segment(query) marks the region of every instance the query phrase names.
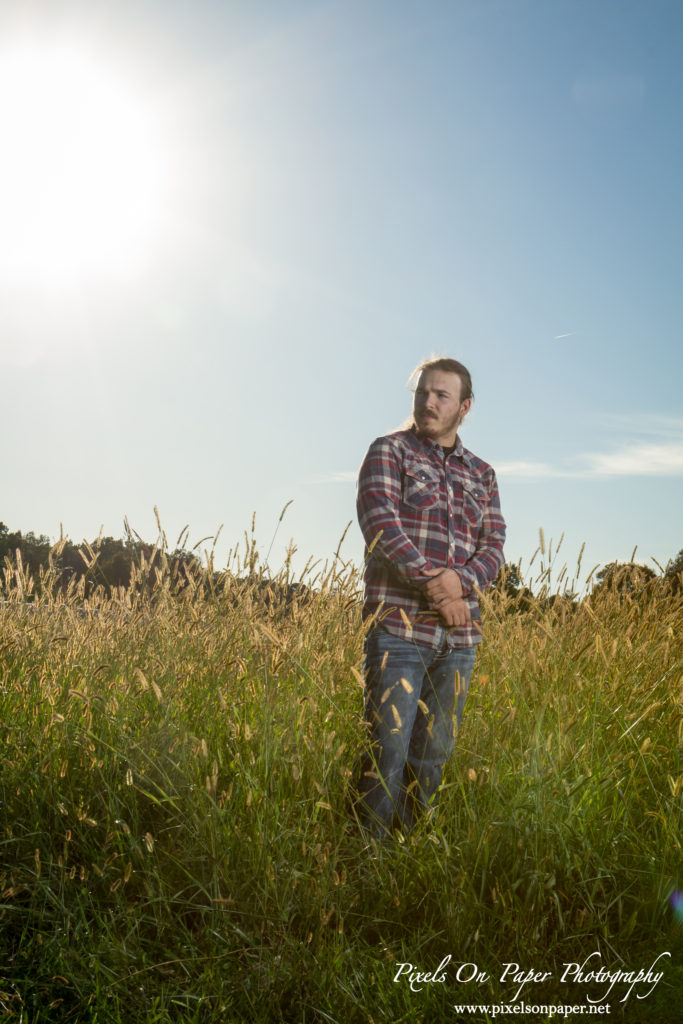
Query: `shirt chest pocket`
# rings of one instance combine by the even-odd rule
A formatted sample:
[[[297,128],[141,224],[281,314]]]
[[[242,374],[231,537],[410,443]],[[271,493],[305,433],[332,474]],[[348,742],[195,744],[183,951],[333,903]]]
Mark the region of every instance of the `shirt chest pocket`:
[[[440,481],[436,472],[425,466],[417,464],[406,464],[402,484],[402,492],[401,499],[404,504],[414,509],[422,511],[431,509],[438,505],[440,494]]]
[[[487,495],[485,490],[481,487],[475,484],[468,484],[463,486],[462,492],[463,498],[463,514],[465,519],[472,529],[477,530],[481,524],[487,502]]]

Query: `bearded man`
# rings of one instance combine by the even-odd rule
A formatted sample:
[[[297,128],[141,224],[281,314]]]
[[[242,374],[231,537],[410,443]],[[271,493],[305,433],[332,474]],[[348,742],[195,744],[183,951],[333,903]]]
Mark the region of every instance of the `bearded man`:
[[[394,825],[409,830],[419,814],[434,804],[444,765],[453,748],[456,722],[459,727],[481,632],[477,594],[492,583],[502,565],[505,530],[494,469],[462,446],[458,431],[473,402],[472,383],[468,369],[452,358],[439,358],[422,363],[410,378],[415,380],[412,426],[376,439],[367,452],[358,479],[357,514],[366,545],[363,617],[370,624],[365,646],[365,719],[369,727],[370,752],[362,764],[356,807],[361,825],[374,837],[388,836]]]

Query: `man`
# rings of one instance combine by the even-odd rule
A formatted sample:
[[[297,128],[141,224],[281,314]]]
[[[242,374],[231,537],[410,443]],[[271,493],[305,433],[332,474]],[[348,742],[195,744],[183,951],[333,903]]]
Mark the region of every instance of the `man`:
[[[375,837],[388,835],[394,823],[409,830],[417,815],[434,802],[443,766],[454,746],[454,718],[460,724],[480,633],[477,593],[492,583],[502,565],[505,533],[494,469],[463,447],[457,432],[472,403],[472,383],[468,369],[452,358],[439,358],[423,363],[416,371],[412,426],[374,440],[359,473],[357,511],[366,546],[364,619],[371,621],[365,647],[365,718],[370,727],[371,753],[360,772],[358,808],[361,824]]]

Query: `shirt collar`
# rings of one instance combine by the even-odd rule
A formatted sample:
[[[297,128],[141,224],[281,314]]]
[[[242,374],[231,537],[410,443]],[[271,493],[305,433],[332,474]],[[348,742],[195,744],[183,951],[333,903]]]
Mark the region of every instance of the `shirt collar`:
[[[418,434],[414,423],[410,428],[410,432],[417,444],[421,445],[431,452],[438,451],[440,455],[443,448],[431,439],[422,437]],[[470,453],[463,445],[459,435],[456,435],[456,443],[454,448],[450,455],[462,458],[466,463],[470,463]]]

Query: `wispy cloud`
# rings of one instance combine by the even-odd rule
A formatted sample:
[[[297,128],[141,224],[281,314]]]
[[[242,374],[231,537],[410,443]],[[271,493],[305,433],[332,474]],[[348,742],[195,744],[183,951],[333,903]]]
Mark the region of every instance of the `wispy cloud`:
[[[670,443],[650,444],[643,443],[624,448],[612,453],[587,455],[589,475],[628,476],[652,475],[669,476],[683,475],[683,441],[675,441]]]
[[[503,476],[515,478],[535,478],[559,476],[567,475],[566,473],[551,466],[545,463],[539,462],[518,460],[518,461],[503,463],[496,463],[495,469],[498,476]]]
[[[330,473],[321,475],[314,478],[313,482],[317,484],[347,483],[356,481],[358,474],[358,470],[352,470],[350,471],[334,471]]]
[[[497,475],[509,479],[545,479],[550,478],[595,479],[614,477],[661,476],[683,476],[683,418],[654,414],[619,415],[609,414],[599,418],[600,425],[628,439],[610,450],[599,452],[584,452],[554,464],[530,459],[494,463]],[[357,470],[334,471],[316,476],[312,482],[316,484],[347,484],[356,482]]]
[[[580,332],[575,331],[571,331],[573,332],[562,333],[555,336],[553,340],[559,340],[575,336]]]
[[[512,479],[555,478],[594,479],[612,477],[641,476],[683,476],[683,439],[656,443],[632,443],[610,452],[586,453],[577,456],[563,465],[553,465],[541,462],[521,461],[497,464],[496,471],[499,476]]]

